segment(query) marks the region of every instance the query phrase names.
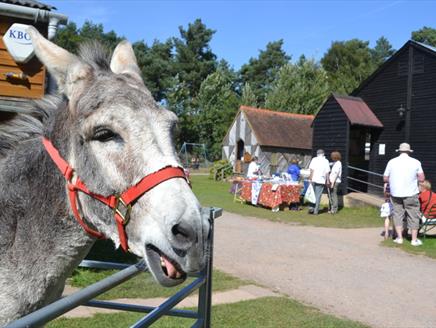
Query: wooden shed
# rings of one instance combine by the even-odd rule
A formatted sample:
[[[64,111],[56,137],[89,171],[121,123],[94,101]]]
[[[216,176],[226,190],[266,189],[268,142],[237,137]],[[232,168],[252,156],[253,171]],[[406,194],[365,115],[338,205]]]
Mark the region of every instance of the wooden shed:
[[[266,109],[261,109],[245,106],[241,106],[232,124],[223,140],[222,158],[229,160],[237,171],[238,164],[244,161],[244,154],[249,157],[256,156],[259,158],[261,169],[264,174],[270,174],[285,171],[291,159],[294,157],[298,159],[301,167],[306,167],[310,161],[311,157],[312,133],[311,125],[313,120],[313,115],[308,115],[294,114],[274,111]],[[241,167],[246,169],[247,163]]]
[[[330,96],[320,110],[313,123],[313,149],[324,148],[328,151],[337,149],[342,152],[344,168],[343,175],[352,179],[345,179],[344,187],[375,193],[379,193],[381,189],[360,183],[353,179],[363,180],[374,184],[381,185],[381,177],[354,170],[348,170],[349,165],[382,175],[387,163],[392,158],[398,155],[395,151],[401,142],[409,142],[414,151],[413,156],[421,161],[426,175],[432,182],[436,184],[436,154],[435,150],[436,130],[434,124],[436,120],[436,49],[421,43],[410,40],[380,67],[352,93],[352,97],[342,97],[335,95]],[[360,115],[358,107],[343,103],[343,99],[360,102],[361,109],[365,106],[366,119],[359,123],[353,122],[350,116]]]
[[[8,30],[10,35],[18,35],[10,28],[13,24],[17,23],[21,24],[32,25],[38,29],[40,33],[47,37],[54,36],[58,24],[64,24],[68,21],[66,16],[51,11],[57,8],[34,0],[2,0],[0,3],[0,106],[2,110],[8,110],[8,108],[19,108],[21,102],[30,99],[35,99],[43,97],[47,88],[47,79],[45,67],[41,64],[35,56],[25,63],[18,62],[13,58],[5,45],[4,38]]]

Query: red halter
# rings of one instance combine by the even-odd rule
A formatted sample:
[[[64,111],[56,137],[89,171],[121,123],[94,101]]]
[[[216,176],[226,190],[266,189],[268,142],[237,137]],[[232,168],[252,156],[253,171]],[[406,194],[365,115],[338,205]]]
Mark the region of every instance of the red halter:
[[[124,251],[128,251],[127,238],[125,227],[128,223],[133,203],[145,193],[157,185],[167,180],[174,178],[183,178],[189,183],[182,168],[168,166],[146,176],[135,185],[129,188],[119,195],[111,195],[106,197],[89,191],[85,184],[77,177],[75,182],[72,181],[74,170],[60,155],[58,151],[53,145],[49,139],[43,138],[42,140],[44,147],[67,181],[67,185],[69,193],[70,204],[74,215],[76,219],[86,232],[92,236],[103,240],[105,237],[102,233],[91,228],[85,223],[80,214],[77,205],[77,192],[80,191],[96,199],[110,207],[114,212],[114,217],[117,225],[121,246]]]

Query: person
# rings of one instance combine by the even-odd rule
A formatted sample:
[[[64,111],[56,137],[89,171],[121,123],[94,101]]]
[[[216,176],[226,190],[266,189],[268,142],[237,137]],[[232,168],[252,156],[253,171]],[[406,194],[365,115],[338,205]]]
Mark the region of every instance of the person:
[[[384,182],[389,184],[390,187],[391,201],[393,205],[393,220],[397,236],[393,241],[398,244],[403,244],[402,232],[403,224],[403,218],[407,216],[407,223],[408,227],[411,231],[411,246],[419,246],[423,244],[417,237],[418,233],[420,216],[420,205],[418,195],[419,191],[418,186],[418,181],[421,182],[425,180],[425,178],[420,161],[409,156],[413,151],[408,143],[402,143],[396,151],[400,153],[400,155],[390,160],[387,164],[384,174]]]
[[[298,160],[294,157],[291,159],[291,163],[288,167],[287,172],[291,178],[292,180],[292,182],[299,182],[300,178],[300,168],[298,164]],[[301,210],[300,206],[300,202],[294,202],[290,204],[290,209],[293,210]]]
[[[308,214],[312,214],[317,215],[319,211],[320,203],[322,194],[325,186],[328,181],[328,177],[330,170],[329,161],[325,158],[323,149],[318,149],[316,157],[312,159],[309,165],[310,174],[309,179],[313,186],[316,198],[316,202],[310,206]]]
[[[419,192],[420,190],[419,196],[420,208],[422,216],[421,218],[423,221],[430,216],[429,213],[432,206],[436,204],[436,193],[432,192],[431,188],[432,188],[430,181],[426,180],[425,180],[419,184]]]
[[[334,214],[338,212],[338,194],[337,196],[339,186],[341,182],[342,170],[341,155],[339,151],[335,151],[331,153],[331,160],[333,161],[333,165],[329,177],[329,184],[328,188],[330,189],[330,209],[329,213]]]
[[[260,174],[260,168],[258,163],[258,159],[255,155],[251,160],[251,161],[248,168],[247,174],[247,178],[252,179],[257,178]]]
[[[385,220],[384,229],[385,227],[384,234],[384,238],[385,240],[389,238],[389,226],[391,225],[392,217],[393,212],[394,208],[390,200],[389,187],[387,183],[385,183],[383,188],[384,190],[385,197],[385,201],[380,208],[380,217],[384,218]]]
[[[300,168],[298,164],[298,161],[295,157],[291,159],[291,163],[288,167],[287,172],[291,177],[292,181],[297,182],[299,181],[300,177]]]

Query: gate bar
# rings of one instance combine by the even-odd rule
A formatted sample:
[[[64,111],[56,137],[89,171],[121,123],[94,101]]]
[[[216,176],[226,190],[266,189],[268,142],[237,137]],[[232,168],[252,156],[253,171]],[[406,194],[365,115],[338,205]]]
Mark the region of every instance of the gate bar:
[[[140,261],[140,262],[110,276],[98,282],[46,306],[17,320],[6,326],[8,328],[14,328],[33,327],[45,324],[47,322],[56,318],[74,308],[81,305],[85,302],[126,281],[136,275],[144,271],[146,268],[144,261]]]
[[[179,291],[170,298],[157,307],[145,317],[137,322],[130,327],[133,328],[148,327],[157,320],[164,315],[171,309],[200,286],[205,283],[206,277],[198,278],[188,285]]]
[[[152,312],[156,308],[151,306],[146,306],[131,304],[118,303],[109,301],[92,300],[82,305],[92,307],[109,309],[126,311],[146,313]],[[190,310],[174,309],[167,312],[166,315],[187,318],[198,319],[198,313]]]

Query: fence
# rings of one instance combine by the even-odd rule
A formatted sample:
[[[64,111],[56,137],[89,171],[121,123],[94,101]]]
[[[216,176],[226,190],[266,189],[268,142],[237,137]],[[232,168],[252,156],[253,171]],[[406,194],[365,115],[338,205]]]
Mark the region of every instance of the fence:
[[[215,181],[221,180],[223,182],[226,177],[226,171],[227,173],[230,169],[230,175],[233,171],[233,167],[231,163],[227,163],[220,166],[215,169],[214,178]]]
[[[347,178],[349,181],[347,185],[347,189],[352,191],[359,192],[365,192],[370,191],[370,193],[378,195],[383,195],[383,174],[376,173],[352,166],[348,166],[348,169],[354,171],[358,173],[353,178],[350,173]]]
[[[104,301],[92,300],[97,296],[132,278],[147,269],[143,261],[131,266],[125,264],[94,261],[82,261],[81,266],[86,267],[105,269],[121,269],[121,271],[81,290],[44,307],[9,324],[6,328],[19,328],[40,326],[81,305],[109,309],[137,312],[149,313],[130,327],[136,328],[149,326],[164,315],[186,318],[197,319],[192,327],[201,328],[209,328],[211,324],[212,268],[213,270],[213,246],[214,220],[222,215],[222,209],[218,208],[209,208],[209,218],[211,229],[209,242],[210,255],[206,267],[199,273],[192,276],[197,277],[188,285],[180,290],[157,307],[153,307],[125,304],[108,301]],[[197,311],[173,309],[176,305],[190,294],[199,288],[199,294]]]

